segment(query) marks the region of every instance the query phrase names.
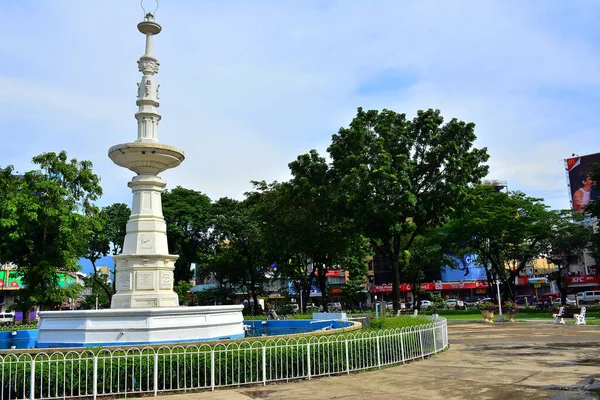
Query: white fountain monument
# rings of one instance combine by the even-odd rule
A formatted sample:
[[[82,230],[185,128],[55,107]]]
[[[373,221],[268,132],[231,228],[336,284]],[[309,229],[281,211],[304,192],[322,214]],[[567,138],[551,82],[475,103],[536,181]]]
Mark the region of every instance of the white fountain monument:
[[[161,26],[155,22],[152,13],[147,13],[144,21],[137,25],[138,29],[146,38],[145,54],[137,61],[142,77],[138,87],[137,104],[139,109],[135,116],[139,125],[136,142],[115,145],[109,149],[108,155],[115,164],[129,169],[137,174],[128,185],[133,191],[132,213],[127,225],[127,230],[122,254],[114,257],[116,269],[116,293],[112,298],[111,309],[100,310],[40,312],[39,332],[36,347],[75,347],[101,345],[131,345],[188,342],[243,337],[244,333],[242,311],[243,305],[198,307],[179,307],[178,296],[173,290],[173,273],[175,261],[179,256],[169,254],[165,223],[162,211],[161,194],[167,184],[157,175],[165,170],[176,167],[185,159],[183,150],[158,142],[159,112],[159,86],[155,78],[160,64],[153,54],[153,37],[161,32]]]

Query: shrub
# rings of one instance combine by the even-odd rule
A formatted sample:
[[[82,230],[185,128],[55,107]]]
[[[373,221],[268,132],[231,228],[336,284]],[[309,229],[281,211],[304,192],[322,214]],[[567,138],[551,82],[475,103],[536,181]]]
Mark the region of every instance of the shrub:
[[[495,311],[497,310],[497,306],[495,303],[489,302],[481,302],[477,304],[477,308],[481,311]]]
[[[385,329],[393,329],[425,324],[430,323],[429,319],[423,316],[398,316],[400,317],[378,318],[371,320],[370,325],[370,329],[374,330]]]

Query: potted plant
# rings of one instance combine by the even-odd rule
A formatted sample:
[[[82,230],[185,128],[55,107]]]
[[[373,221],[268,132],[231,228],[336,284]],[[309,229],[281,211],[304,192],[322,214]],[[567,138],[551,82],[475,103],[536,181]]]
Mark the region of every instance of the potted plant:
[[[503,303],[502,308],[504,313],[511,322],[514,322],[514,318],[515,316],[518,312],[518,308],[516,302],[507,301]]]
[[[497,307],[494,303],[490,302],[481,302],[477,304],[477,307],[481,312],[484,322],[488,322],[493,323],[494,313],[496,311]]]

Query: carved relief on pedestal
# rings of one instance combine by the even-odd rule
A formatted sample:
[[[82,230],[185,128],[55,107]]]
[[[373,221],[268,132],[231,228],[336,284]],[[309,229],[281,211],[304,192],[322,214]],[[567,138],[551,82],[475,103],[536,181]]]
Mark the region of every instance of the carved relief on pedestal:
[[[163,289],[170,290],[172,286],[172,273],[163,271],[160,274],[160,289]]]
[[[139,235],[139,252],[144,254],[148,254],[152,252],[152,250],[154,247],[154,238],[152,234],[144,233],[143,233]]]
[[[117,273],[117,290],[131,290],[131,273],[127,272],[121,272]]]
[[[145,81],[145,95],[143,96],[147,97],[151,96],[151,91],[152,83],[149,79]]]
[[[136,290],[151,290],[154,288],[153,279],[153,272],[142,271],[138,271],[137,273],[136,271]]]

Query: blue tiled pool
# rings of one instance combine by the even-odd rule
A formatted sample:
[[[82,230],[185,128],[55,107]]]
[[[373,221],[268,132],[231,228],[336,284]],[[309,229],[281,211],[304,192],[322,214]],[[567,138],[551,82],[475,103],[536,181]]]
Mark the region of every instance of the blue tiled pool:
[[[353,324],[352,322],[336,320],[253,320],[251,321],[244,321],[244,324],[249,326],[248,336],[268,336],[292,334],[323,330],[336,329],[347,327]]]
[[[17,330],[15,331],[0,331],[0,350],[7,349],[24,349],[36,347],[35,346],[38,334],[38,330]]]

